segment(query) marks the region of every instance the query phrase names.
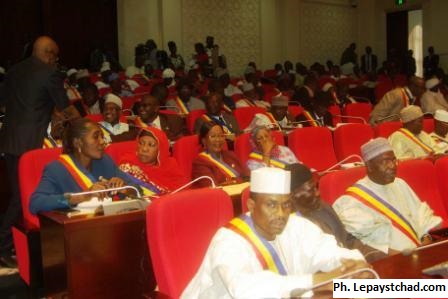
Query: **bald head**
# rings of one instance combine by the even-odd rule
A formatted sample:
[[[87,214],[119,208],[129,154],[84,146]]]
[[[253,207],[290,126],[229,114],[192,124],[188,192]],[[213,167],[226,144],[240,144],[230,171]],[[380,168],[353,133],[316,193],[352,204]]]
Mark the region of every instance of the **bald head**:
[[[43,62],[44,63],[50,65],[55,66],[58,60],[58,57],[59,49],[55,41],[49,37],[47,36],[42,36],[37,38],[33,45],[33,56],[37,58]]]

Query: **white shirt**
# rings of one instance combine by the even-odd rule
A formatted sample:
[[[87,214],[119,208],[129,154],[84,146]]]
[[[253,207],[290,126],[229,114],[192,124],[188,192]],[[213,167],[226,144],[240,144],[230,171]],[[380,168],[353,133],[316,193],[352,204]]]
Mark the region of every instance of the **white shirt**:
[[[112,126],[113,125],[109,123],[104,121],[102,121],[98,123],[102,126],[113,135],[118,135],[129,131],[129,126],[127,123],[119,122],[116,124]],[[104,137],[107,143],[111,143],[112,141],[110,137],[106,133]]]
[[[448,150],[448,140],[446,137],[442,137],[438,135],[434,132],[433,131],[430,135],[434,143],[434,149],[436,154],[443,154],[447,152]]]
[[[430,113],[434,114],[436,110],[440,109],[443,110],[448,111],[448,103],[441,92],[440,91],[436,92],[435,92],[428,90],[422,95],[421,99],[421,103],[422,111],[425,113]]]
[[[237,87],[231,84],[229,84],[224,90],[224,92],[225,96],[230,97],[235,94],[242,94],[242,91]]]
[[[198,271],[183,292],[181,298],[272,298],[289,297],[291,291],[297,288],[307,288],[312,286],[312,275],[319,271],[327,272],[339,267],[341,258],[363,260],[361,253],[356,250],[349,250],[338,246],[334,237],[323,233],[316,225],[305,219],[292,214],[284,230],[273,242],[275,248],[286,269],[287,277],[263,269],[250,244],[240,235],[226,228],[220,228],[213,238],[201,265]]]
[[[132,78],[135,75],[140,74],[144,74],[144,67],[140,68],[136,67],[135,65],[131,65],[126,68],[125,74],[128,78]]]
[[[347,231],[359,239],[364,243],[387,254],[389,248],[400,251],[408,248],[412,248],[416,247],[414,243],[398,229],[394,227],[389,219],[385,216],[365,205],[350,195],[343,195],[336,200],[333,207],[344,225]],[[432,209],[424,202],[420,201],[418,197],[405,181],[397,177],[393,183],[385,185],[380,185],[373,182],[367,176],[357,182],[371,190],[377,195],[386,201],[402,214],[412,226],[416,232],[419,239],[431,229],[441,223],[442,219],[438,216],[434,216]]]
[[[101,112],[100,108],[99,101],[96,101],[95,104],[88,108],[88,113],[91,114],[100,114]]]
[[[423,148],[409,138],[399,131],[397,131],[389,136],[389,141],[398,160],[399,159],[406,159],[419,158],[427,156],[428,154]],[[419,134],[414,136],[427,146],[434,150],[434,142],[428,134],[422,130]]]
[[[156,128],[162,130],[160,120],[159,114],[153,121],[151,124],[151,126],[152,126]]]

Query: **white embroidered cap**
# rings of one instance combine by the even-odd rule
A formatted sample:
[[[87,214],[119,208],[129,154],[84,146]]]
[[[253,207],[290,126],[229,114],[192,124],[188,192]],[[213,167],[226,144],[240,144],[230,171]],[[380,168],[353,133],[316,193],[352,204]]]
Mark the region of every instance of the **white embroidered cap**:
[[[286,171],[278,168],[264,167],[251,171],[250,187],[250,191],[255,193],[274,194],[290,194],[290,187],[291,175],[290,171]]]
[[[426,89],[430,89],[436,86],[440,83],[440,80],[437,78],[433,78],[428,80],[427,80],[425,84]]]
[[[114,94],[110,93],[106,95],[105,100],[105,104],[109,103],[113,103],[117,105],[121,110],[122,108],[122,100],[117,96]]]
[[[328,82],[324,84],[322,88],[323,93],[324,92],[327,92],[329,89],[333,87],[333,84],[329,82]]]
[[[378,138],[372,139],[363,145],[361,147],[361,152],[363,160],[366,162],[386,152],[393,151],[393,150],[390,144],[386,138],[380,137]]]
[[[424,116],[422,115],[424,115],[420,107],[415,105],[409,105],[401,110],[400,113],[400,117],[403,123],[407,123],[417,119]]]
[[[175,73],[172,69],[168,68],[167,68],[163,71],[162,76],[163,79],[168,78],[173,78],[175,77]]]
[[[439,121],[448,123],[448,111],[443,110],[439,109],[435,111],[434,118],[434,119]]]
[[[66,73],[67,77],[71,77],[70,76],[77,73],[78,71],[74,68],[69,69]]]

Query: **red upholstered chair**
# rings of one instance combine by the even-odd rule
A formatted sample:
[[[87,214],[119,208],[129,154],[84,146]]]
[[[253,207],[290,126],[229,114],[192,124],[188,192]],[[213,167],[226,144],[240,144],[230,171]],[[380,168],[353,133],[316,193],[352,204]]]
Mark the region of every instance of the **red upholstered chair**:
[[[339,106],[335,104],[328,106],[328,110],[332,116],[333,124],[333,126],[336,126],[337,124],[342,122],[341,117],[340,117],[342,114],[341,110]]]
[[[425,118],[423,122],[423,130],[428,134],[433,132],[434,130],[435,123],[433,118]]]
[[[373,128],[375,133],[375,137],[382,137],[387,138],[393,133],[398,130],[402,127],[402,125],[401,121],[390,121],[388,122],[384,122],[377,125]]]
[[[243,214],[247,212],[248,212],[247,203],[248,200],[250,195],[250,187],[246,187],[241,194],[241,202],[242,208],[241,210]]]
[[[100,97],[104,97],[106,95],[111,92],[111,88],[107,87],[103,87],[105,88],[100,88],[98,91]]]
[[[376,85],[374,93],[375,93],[375,98],[377,103],[382,99],[385,94],[394,88],[394,87],[393,83],[389,80],[388,81],[384,81],[380,82]]]
[[[435,162],[435,166],[436,180],[441,197],[446,211],[448,211],[448,161],[448,157],[444,157],[439,159]]]
[[[325,127],[307,127],[293,130],[288,136],[288,146],[294,153],[299,160],[309,167],[317,170],[318,171],[323,171],[336,164],[337,162],[333,147],[333,141],[331,131]]]
[[[263,90],[263,91],[265,94],[268,93],[275,91],[278,91],[275,84],[262,84],[262,86],[261,86]]]
[[[186,175],[190,178],[192,169],[192,162],[195,157],[200,153],[202,147],[199,143],[198,135],[192,135],[190,136],[185,136],[180,138],[174,143],[173,148],[173,156],[177,161],[181,169],[184,173]]]
[[[123,97],[122,100],[123,105],[122,109],[132,109],[133,105],[137,102],[141,101],[141,99],[143,95],[139,93],[132,96],[127,97]]]
[[[106,146],[105,152],[113,159],[115,163],[119,163],[120,162],[120,158],[125,154],[130,153],[136,153],[137,147],[137,141],[134,140],[128,141],[112,143],[107,147]]]
[[[179,298],[182,293],[199,268],[212,238],[218,229],[230,221],[234,215],[231,201],[228,195],[220,189],[196,189],[165,196],[149,205],[147,211],[147,239],[153,267],[159,290],[163,294],[171,298]]]
[[[197,109],[199,110],[194,110],[189,113],[186,118],[186,125],[189,132],[193,134],[195,133],[194,131],[194,127],[196,120],[204,114],[206,113],[206,110],[204,109]]]
[[[136,94],[146,94],[151,92],[152,86],[153,85],[148,85],[144,86],[139,86],[136,88],[135,88],[133,92]]]
[[[246,133],[239,135],[235,140],[234,149],[235,153],[239,159],[242,164],[245,165],[248,159],[249,154],[251,153],[252,149],[250,142],[250,133]],[[280,145],[284,145],[284,137],[282,133],[278,131],[271,131],[273,135],[275,142]]]
[[[255,114],[260,113],[264,113],[267,111],[263,108],[259,107],[242,107],[234,110],[234,115],[237,121],[240,128],[240,129],[244,130],[250,123],[255,115]]]
[[[265,70],[263,74],[263,75],[265,78],[269,78],[273,79],[276,78],[277,74],[277,70],[273,69],[268,69],[270,70]]]
[[[369,103],[351,103],[346,105],[343,109],[343,115],[349,117],[343,118],[344,123],[345,122],[352,123],[362,123],[364,122],[360,119],[356,118],[360,118],[364,119],[365,123],[368,123],[372,109],[372,105]],[[349,118],[352,117],[354,118]]]
[[[334,144],[334,148],[337,159],[341,161],[350,155],[361,155],[360,149],[361,145],[362,145],[374,137],[374,132],[370,125],[366,124],[354,124],[347,124],[337,127],[333,133]],[[350,159],[349,163],[350,162],[359,161],[359,159]]]
[[[26,152],[21,158],[19,162],[19,184],[21,196],[21,202],[23,214],[23,222],[12,227],[12,231],[17,260],[18,268],[20,277],[24,280],[27,285],[33,288],[39,286],[42,282],[42,261],[40,247],[40,232],[39,234],[40,224],[38,218],[29,212],[29,204],[31,195],[34,191],[39,183],[44,167],[59,156],[61,152],[60,148],[54,149],[39,149]]]
[[[420,200],[426,202],[433,210],[435,214],[441,217],[444,221],[441,227],[447,227],[448,223],[448,213],[443,201],[444,197],[442,198],[443,190],[447,184],[445,179],[442,186],[437,183],[441,181],[438,175],[447,176],[439,170],[448,162],[439,161],[439,169],[436,176],[436,167],[434,167],[433,163],[427,160],[410,160],[408,161],[404,161],[399,163],[397,175],[408,183],[408,184],[418,196]]]
[[[98,122],[103,121],[103,115],[101,114],[88,114],[84,116],[86,117],[85,118],[89,119],[95,122]]]
[[[319,189],[322,200],[323,200],[332,205],[341,195],[343,195],[347,188],[353,185],[357,181],[365,176],[366,172],[365,167],[357,167],[348,169],[344,170],[341,170],[325,174],[319,181]]]
[[[304,109],[302,106],[294,105],[289,105],[288,107],[288,111],[294,118],[298,115],[303,113]]]

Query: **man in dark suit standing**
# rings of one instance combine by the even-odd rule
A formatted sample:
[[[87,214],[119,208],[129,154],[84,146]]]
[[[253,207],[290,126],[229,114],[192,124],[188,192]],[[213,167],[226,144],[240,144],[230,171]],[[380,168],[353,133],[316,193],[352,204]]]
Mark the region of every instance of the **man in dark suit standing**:
[[[365,49],[366,54],[362,55],[361,60],[361,71],[364,73],[376,72],[377,66],[377,56],[373,54],[372,53],[372,48],[369,46],[368,45]]]
[[[11,227],[15,221],[21,217],[21,209],[20,192],[18,184],[18,163],[22,154],[33,149],[42,148],[43,142],[51,117],[54,107],[65,114],[65,118],[74,118],[80,116],[77,112],[69,103],[63,84],[63,76],[56,70],[59,48],[53,40],[46,36],[38,37],[33,46],[32,56],[13,66],[6,75],[3,87],[0,94],[0,104],[5,105],[6,111],[4,122],[0,132],[0,153],[4,154],[12,196],[0,227],[0,253],[3,260],[7,262],[11,253],[12,247]]]
[[[423,68],[424,66],[424,77],[429,79],[430,77],[434,75],[434,72],[438,69],[439,61],[439,55],[435,54],[433,45],[428,48],[428,55],[424,57]]]

